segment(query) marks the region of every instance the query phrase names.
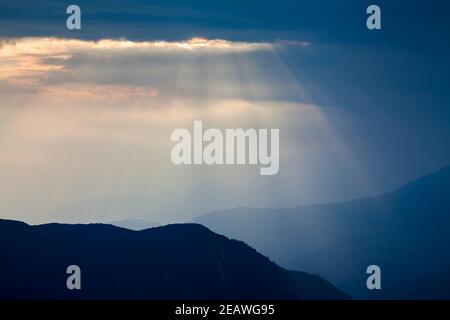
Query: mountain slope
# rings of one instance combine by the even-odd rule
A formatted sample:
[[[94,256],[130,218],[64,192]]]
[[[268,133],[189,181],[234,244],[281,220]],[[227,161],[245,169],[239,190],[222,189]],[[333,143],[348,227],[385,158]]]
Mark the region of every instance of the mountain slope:
[[[450,298],[449,281],[443,277],[450,269],[450,166],[437,172],[423,177],[393,192],[376,197],[356,200],[348,202],[287,209],[263,209],[241,208],[216,212],[194,219],[194,222],[202,224],[221,234],[243,240],[284,267],[319,273],[356,298]],[[372,264],[380,265],[382,272],[382,291],[369,291],[366,287],[366,267]]]
[[[144,220],[134,219],[124,219],[126,220],[113,221],[108,223],[108,224],[119,227],[137,231],[143,230],[155,227],[160,226],[160,224]]]
[[[291,272],[281,268],[245,244],[216,234],[202,226],[193,224],[170,225],[141,231],[132,231],[108,225],[72,225],[52,224],[32,226],[16,221],[0,220],[0,299],[273,299],[344,299],[348,297],[320,277],[303,273]],[[78,265],[81,269],[81,290],[67,290],[66,285],[66,268],[70,265]]]

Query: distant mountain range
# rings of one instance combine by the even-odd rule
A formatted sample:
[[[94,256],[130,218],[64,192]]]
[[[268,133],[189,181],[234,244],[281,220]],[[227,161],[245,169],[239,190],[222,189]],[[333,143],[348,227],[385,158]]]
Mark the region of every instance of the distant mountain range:
[[[284,209],[268,209],[240,208],[214,212],[193,220],[220,234],[243,240],[284,267],[320,274],[355,298],[426,299],[431,298],[450,299],[450,166],[437,172],[427,175],[396,190],[379,196],[346,202]],[[366,267],[373,264],[380,265],[382,277],[382,289],[370,291],[366,288]]]
[[[140,231],[133,231],[105,224],[77,225],[51,224],[31,226],[19,221],[0,220],[0,299],[347,299],[348,296],[317,275],[285,270],[244,243],[215,234],[203,226],[194,224],[177,224]],[[78,265],[81,269],[81,290],[68,290],[66,286],[68,265]]]

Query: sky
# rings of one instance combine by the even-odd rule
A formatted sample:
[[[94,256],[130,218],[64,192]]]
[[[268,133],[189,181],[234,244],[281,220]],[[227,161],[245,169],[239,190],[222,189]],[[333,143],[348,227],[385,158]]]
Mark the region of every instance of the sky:
[[[368,1],[166,1],[129,1],[126,6],[116,1],[77,1],[73,3],[45,0],[37,2],[0,0],[0,217],[36,223],[51,222],[104,222],[134,218],[164,223],[185,221],[210,211],[241,206],[264,207],[286,207],[348,200],[387,192],[423,175],[450,164],[450,108],[449,103],[450,4],[445,1],[376,1],[382,11],[382,30],[370,31],[365,26]],[[209,128],[280,128],[280,170],[276,176],[261,176],[256,166],[174,166],[170,159],[171,133],[176,128],[192,128],[194,120],[201,120]],[[82,14],[82,30],[66,29],[66,7],[70,4],[79,4]]]

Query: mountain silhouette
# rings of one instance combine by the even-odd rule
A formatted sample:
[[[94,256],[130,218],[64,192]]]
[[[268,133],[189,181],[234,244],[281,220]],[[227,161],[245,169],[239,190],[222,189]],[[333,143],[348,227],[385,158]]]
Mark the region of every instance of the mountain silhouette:
[[[212,230],[230,237],[241,239],[272,259],[283,267],[318,273],[355,298],[372,299],[382,298],[395,299],[450,299],[450,166],[437,172],[427,175],[396,190],[379,196],[346,202],[285,209],[269,209],[239,208],[211,213],[193,220],[206,226]],[[382,290],[368,290],[366,286],[366,269],[371,264],[380,265],[382,276]]]
[[[195,224],[176,224],[139,231],[135,231],[104,224],[77,225],[51,224],[32,226],[19,221],[0,220],[0,299],[347,299],[348,296],[320,277],[300,272],[286,271],[244,243],[215,234],[203,226]],[[66,286],[67,275],[66,270],[69,265],[78,265],[81,270],[81,290],[68,290]]]
[[[123,219],[125,220],[112,221],[107,224],[110,224],[119,227],[137,231],[143,230],[159,226],[161,225],[159,223],[151,222],[146,220],[134,219]]]

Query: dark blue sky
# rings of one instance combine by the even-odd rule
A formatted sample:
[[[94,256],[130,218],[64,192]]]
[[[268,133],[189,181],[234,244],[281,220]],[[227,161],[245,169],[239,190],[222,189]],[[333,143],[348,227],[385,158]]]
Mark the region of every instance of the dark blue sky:
[[[35,2],[1,0],[0,5],[1,34],[9,36],[47,35],[90,38],[115,37],[126,37],[130,39],[182,39],[196,35],[215,38],[225,37],[231,40],[257,40],[266,41],[280,38],[287,39],[306,38],[310,40],[331,43],[372,43],[394,45],[403,45],[419,49],[423,44],[431,45],[436,41],[448,45],[449,41],[445,34],[449,26],[450,4],[443,0],[428,1],[420,0],[385,1],[348,0],[344,1],[322,0],[310,1],[306,0],[254,1],[250,0],[236,1],[173,1],[169,0],[159,1],[136,0],[126,1],[98,1],[80,0],[74,2],[81,7],[83,16],[83,31],[78,33],[68,32],[61,23],[65,18],[65,8],[72,3],[68,1],[46,0]],[[369,4],[378,4],[383,10],[383,31],[368,35],[368,30],[360,27],[365,25],[365,10]]]

